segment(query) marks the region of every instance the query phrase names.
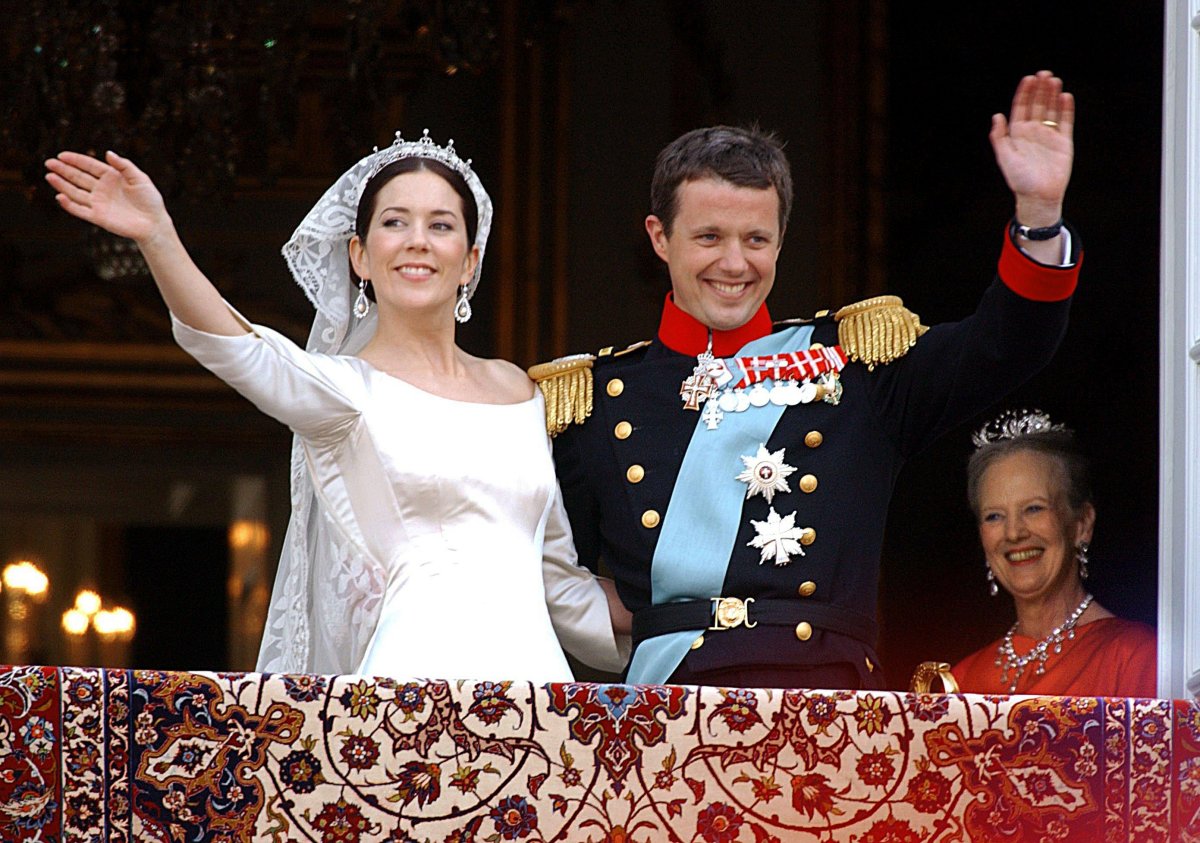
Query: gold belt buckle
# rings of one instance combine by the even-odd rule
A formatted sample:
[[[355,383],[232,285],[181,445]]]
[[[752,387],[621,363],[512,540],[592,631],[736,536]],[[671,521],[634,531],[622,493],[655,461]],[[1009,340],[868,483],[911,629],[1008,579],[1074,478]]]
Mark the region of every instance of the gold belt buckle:
[[[748,629],[757,626],[757,622],[751,622],[748,617],[750,605],[754,602],[754,598],[741,599],[733,597],[712,597],[713,624],[708,630],[724,630],[744,626]]]

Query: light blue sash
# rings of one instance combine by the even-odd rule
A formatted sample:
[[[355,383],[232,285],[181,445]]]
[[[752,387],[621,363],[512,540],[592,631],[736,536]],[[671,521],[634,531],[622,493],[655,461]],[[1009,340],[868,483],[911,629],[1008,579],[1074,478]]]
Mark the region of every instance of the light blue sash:
[[[738,413],[726,413],[716,430],[710,430],[698,419],[667,508],[651,567],[651,603],[659,604],[720,596],[742,517],[746,487],[734,479],[746,467],[739,457],[753,454],[769,439],[786,406],[770,404]],[[680,663],[702,630],[668,633],[642,642],[636,650],[628,672],[628,683],[663,684]],[[764,355],[807,349],[811,341],[812,326],[799,326],[770,334],[745,345],[735,356]]]

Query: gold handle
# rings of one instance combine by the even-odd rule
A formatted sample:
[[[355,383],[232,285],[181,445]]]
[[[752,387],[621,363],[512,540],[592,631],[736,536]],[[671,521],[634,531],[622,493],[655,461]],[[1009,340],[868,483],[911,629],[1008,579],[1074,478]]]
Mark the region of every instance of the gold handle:
[[[941,678],[943,689],[942,693],[959,693],[959,686],[950,669],[950,664],[944,662],[926,661],[917,666],[910,682],[909,691],[915,693],[930,693],[934,679]]]

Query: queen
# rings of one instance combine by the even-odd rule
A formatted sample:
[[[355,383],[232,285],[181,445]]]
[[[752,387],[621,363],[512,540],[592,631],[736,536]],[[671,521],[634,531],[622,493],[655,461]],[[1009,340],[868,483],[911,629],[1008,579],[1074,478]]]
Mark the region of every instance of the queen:
[[[1089,554],[1096,517],[1089,479],[1089,467],[1071,432],[1037,412],[1007,412],[975,434],[976,449],[968,463],[968,500],[977,520],[990,594],[995,597],[1002,589],[1012,597],[1017,619],[1002,638],[960,661],[952,670],[961,691],[973,693],[1153,697],[1156,691],[1156,640],[1153,630],[1143,624],[1119,618],[1098,603],[1085,587],[1089,572]]]

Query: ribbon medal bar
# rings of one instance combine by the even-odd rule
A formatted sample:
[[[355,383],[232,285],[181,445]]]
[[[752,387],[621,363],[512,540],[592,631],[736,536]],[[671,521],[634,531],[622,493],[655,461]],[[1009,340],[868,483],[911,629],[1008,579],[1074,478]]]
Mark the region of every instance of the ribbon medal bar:
[[[840,346],[831,347],[819,346],[807,350],[771,355],[741,357],[728,360],[713,360],[708,352],[698,356],[699,364],[680,390],[688,409],[698,409],[701,402],[708,402],[702,417],[708,430],[716,429],[726,412],[743,412],[751,407],[762,407],[768,405],[789,406],[821,400],[835,405],[839,403],[842,393],[839,371],[846,365],[847,358]],[[703,364],[705,354],[709,356],[710,362]]]

